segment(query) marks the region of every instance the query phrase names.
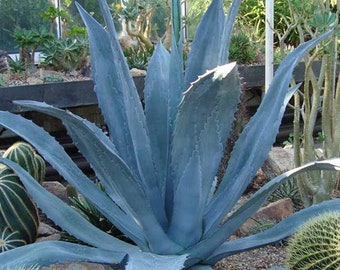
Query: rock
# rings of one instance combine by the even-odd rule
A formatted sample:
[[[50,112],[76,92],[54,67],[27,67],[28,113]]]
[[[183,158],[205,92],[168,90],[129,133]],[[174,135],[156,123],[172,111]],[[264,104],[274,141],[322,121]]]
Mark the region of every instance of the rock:
[[[147,74],[146,70],[136,69],[137,68],[132,68],[130,71],[132,77],[141,76],[146,76],[146,72]]]
[[[9,71],[10,69],[7,58],[8,58],[8,56],[7,52],[6,52],[2,50],[0,50],[0,73],[5,73]]]
[[[284,198],[269,204],[259,209],[256,214],[246,221],[239,229],[235,234],[238,236],[246,236],[250,234],[252,230],[254,230],[261,224],[265,222],[268,223],[276,223],[293,214],[294,209],[293,208],[293,201],[289,198]]]
[[[279,147],[273,147],[271,151],[270,151],[266,160],[262,168],[263,171],[267,178],[271,179],[285,172],[294,168],[294,149],[290,149]]]
[[[126,35],[119,38],[120,47],[121,46],[123,51],[127,49],[133,49],[137,47],[138,47],[138,41],[134,38],[128,35]]]
[[[66,186],[65,188],[60,182],[56,181],[50,181],[46,182],[43,182],[43,186],[46,190],[55,195],[59,198],[65,202],[68,202],[68,198],[66,190]]]
[[[269,204],[267,206],[260,208],[260,210],[255,214],[254,218],[257,219],[265,219],[275,221],[280,221],[289,216],[293,213],[293,204],[291,199],[289,198],[284,198]]]
[[[38,231],[38,235],[42,236],[51,235],[58,233],[59,231],[45,223],[41,222],[39,225]]]
[[[73,70],[69,72],[69,75],[75,77],[79,76],[79,72],[77,70]]]
[[[61,238],[60,231],[59,231],[52,227],[47,224],[40,222],[38,230],[38,237],[36,240],[36,242],[49,241],[55,240],[53,241],[59,241]]]
[[[43,84],[44,82],[42,79],[34,77],[29,77],[27,78],[27,82],[30,86],[31,85]]]

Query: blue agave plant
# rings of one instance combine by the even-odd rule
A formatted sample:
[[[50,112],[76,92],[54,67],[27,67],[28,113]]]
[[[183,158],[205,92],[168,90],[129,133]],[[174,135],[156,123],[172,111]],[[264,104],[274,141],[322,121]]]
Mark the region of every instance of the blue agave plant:
[[[106,0],[99,0],[106,23],[106,30],[78,5],[79,10],[88,29],[95,88],[99,104],[110,132],[109,137],[93,124],[69,112],[42,103],[31,101],[16,101],[17,104],[61,119],[77,147],[89,162],[105,189],[105,193],[80,171],[56,140],[35,124],[20,116],[4,111],[0,112],[0,124],[18,134],[33,145],[46,160],[57,169],[62,176],[94,205],[109,220],[135,244],[127,243],[105,233],[88,222],[76,211],[46,191],[22,169],[4,158],[0,161],[11,167],[20,177],[26,188],[40,208],[63,229],[90,246],[58,241],[41,242],[17,248],[0,254],[1,267],[37,264],[41,266],[63,261],[82,260],[120,265],[128,269],[210,269],[213,264],[224,257],[271,243],[290,235],[308,218],[329,208],[339,208],[340,200],[332,200],[301,211],[268,230],[248,237],[231,241],[226,241],[265,201],[280,183],[300,172],[313,169],[340,169],[340,159],[312,163],[279,176],[267,184],[224,221],[225,217],[232,209],[267,156],[278,130],[285,106],[295,89],[289,89],[289,82],[295,65],[304,54],[329,35],[325,34],[300,46],[282,62],[268,91],[256,114],[250,121],[240,136],[231,155],[225,175],[216,189],[214,181],[236,111],[241,88],[236,63],[228,63],[228,46],[234,20],[241,0],[234,0],[225,18],[221,0],[214,0],[201,21],[191,48],[184,72],[181,42],[180,3],[172,0],[173,38],[170,54],[159,42],[149,65],[145,85],[145,111],[143,108],[119,45]]]

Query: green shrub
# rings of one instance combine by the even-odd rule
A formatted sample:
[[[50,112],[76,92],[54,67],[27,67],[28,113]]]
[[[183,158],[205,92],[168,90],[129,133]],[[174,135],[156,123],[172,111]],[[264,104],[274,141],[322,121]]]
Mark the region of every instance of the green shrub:
[[[7,85],[6,78],[4,74],[0,74],[0,87],[6,86]]]
[[[14,58],[16,59],[9,58],[9,61],[8,61],[10,69],[10,72],[13,73],[21,75],[25,74],[26,70],[26,66],[24,62],[20,61],[20,59],[16,57]]]
[[[280,185],[279,186],[272,194],[268,199],[268,201],[272,202],[276,201],[280,199],[289,198],[292,200],[293,205],[295,209],[300,209],[304,206],[303,205],[296,182],[296,179],[288,179],[290,180],[286,181]]]
[[[147,49],[137,48],[126,48],[123,52],[126,58],[128,65],[130,69],[134,68],[146,70],[151,57],[155,48],[152,47]]]
[[[65,79],[61,76],[57,75],[46,75],[43,77],[43,81],[44,83],[59,82],[63,82],[64,80]]]
[[[19,49],[19,60],[27,66],[25,67],[30,67],[34,65],[35,53],[39,46],[40,46],[53,38],[53,36],[44,28],[38,29],[40,30],[34,29],[21,29],[19,28],[14,31],[13,35],[18,45]]]
[[[85,63],[87,63],[87,59],[89,55],[88,46],[87,42],[84,38],[69,37],[61,39],[54,39],[43,44],[44,55],[43,58],[42,66],[47,66],[57,70],[67,71],[78,70],[84,67]]]
[[[257,51],[255,47],[252,43],[248,35],[242,32],[238,33],[235,33],[231,38],[229,52],[230,53],[229,57],[231,61],[235,61],[239,64],[249,64],[254,63],[257,54],[256,51]]]

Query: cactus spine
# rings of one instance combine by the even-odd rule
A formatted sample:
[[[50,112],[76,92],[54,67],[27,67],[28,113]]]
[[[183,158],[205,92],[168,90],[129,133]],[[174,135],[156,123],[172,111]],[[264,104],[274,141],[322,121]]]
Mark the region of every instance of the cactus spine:
[[[13,171],[4,165],[0,165],[0,248],[0,252],[6,251],[15,247],[34,242],[36,239],[39,222],[37,209],[18,177]],[[2,157],[7,158],[17,163],[31,174],[35,179],[41,183],[44,179],[45,171],[45,162],[35,151],[29,144],[23,142],[19,142],[12,145],[12,146],[2,153]]]
[[[287,267],[291,270],[297,270],[318,269],[323,270],[340,269],[340,212],[330,212],[316,217],[307,222],[290,240],[287,250]]]

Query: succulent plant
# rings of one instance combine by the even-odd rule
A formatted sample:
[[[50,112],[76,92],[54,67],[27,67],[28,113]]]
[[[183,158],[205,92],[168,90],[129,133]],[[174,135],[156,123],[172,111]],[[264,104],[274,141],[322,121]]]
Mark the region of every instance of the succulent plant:
[[[26,191],[19,178],[10,168],[2,164],[0,166],[0,220],[0,244],[1,252],[20,246],[34,242],[36,240],[39,221],[37,208]],[[41,156],[37,154],[31,145],[23,142],[17,142],[1,153],[1,157],[14,161],[27,171],[33,177],[38,181],[42,181],[44,179],[45,169],[45,163]]]
[[[44,159],[38,154],[36,152],[33,147],[29,144],[24,142],[16,142],[1,154],[1,157],[9,159],[19,164],[23,168],[30,173],[30,175],[36,179],[40,184],[44,181],[45,176],[46,166]]]
[[[90,202],[83,196],[77,192],[74,188],[69,185],[66,186],[67,193],[69,200],[70,205],[80,213],[90,222],[98,228],[112,235],[118,236],[118,231],[110,221]],[[103,186],[100,182],[96,182],[101,191],[106,192]]]
[[[130,240],[125,242],[98,229],[78,212],[45,190],[25,171],[16,164],[4,158],[0,161],[15,170],[38,206],[56,223],[69,233],[90,246],[59,241],[48,241],[20,247],[0,254],[0,260],[3,266],[38,264],[42,266],[58,262],[83,260],[120,265],[128,269],[212,269],[213,264],[224,257],[275,242],[292,234],[305,220],[316,212],[322,212],[331,207],[340,207],[340,200],[333,200],[302,210],[269,229],[251,236],[231,241],[226,241],[244,222],[256,212],[278,185],[299,173],[313,169],[340,170],[340,159],[336,159],[310,163],[281,175],[269,182],[240,207],[225,219],[237,202],[266,158],[276,136],[285,107],[296,87],[288,89],[294,67],[302,56],[331,33],[326,33],[301,45],[282,62],[258,110],[239,136],[229,160],[227,168],[220,184],[216,186],[216,175],[232,125],[239,100],[241,86],[236,65],[228,62],[228,46],[234,20],[241,1],[234,0],[225,18],[221,0],[214,0],[203,17],[190,50],[184,71],[182,49],[180,0],[171,1],[173,35],[171,53],[159,42],[149,63],[144,92],[145,110],[142,105],[119,44],[110,12],[105,0],[99,0],[106,24],[105,28],[78,5],[79,10],[88,30],[91,56],[91,63],[98,102],[109,130],[109,136],[92,123],[69,112],[36,101],[16,101],[15,103],[61,119],[77,147],[90,164],[100,182],[106,188],[104,192],[74,164],[61,145],[44,130],[20,115],[0,111],[0,124],[23,137],[76,189]]]
[[[290,270],[308,270],[321,269],[323,270],[340,269],[340,252],[339,248],[340,244],[340,212],[328,212],[312,218],[303,225],[292,237],[289,242],[287,249],[287,265]]]

